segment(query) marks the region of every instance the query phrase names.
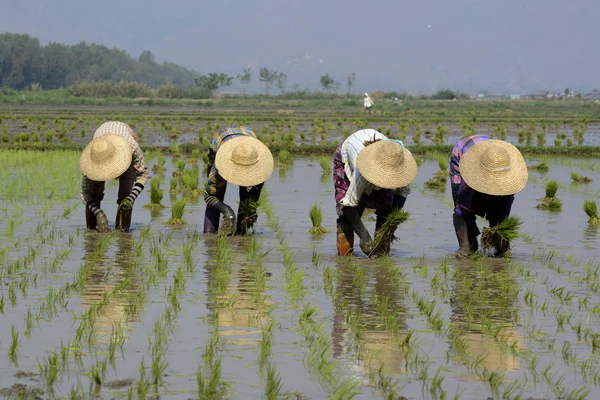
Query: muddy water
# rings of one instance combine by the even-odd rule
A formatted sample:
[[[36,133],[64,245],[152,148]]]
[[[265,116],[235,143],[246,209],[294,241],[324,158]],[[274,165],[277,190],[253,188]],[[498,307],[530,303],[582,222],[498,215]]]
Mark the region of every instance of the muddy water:
[[[63,203],[47,200],[47,188],[31,194],[32,204],[10,235],[6,226],[20,198],[1,194],[2,269],[4,312],[0,317],[0,384],[5,389],[17,383],[44,390],[45,397],[95,393],[102,398],[125,398],[130,389],[137,398],[143,361],[148,396],[158,391],[161,397],[188,399],[198,397],[197,372],[203,367],[209,339],[220,338],[216,353],[222,362],[221,384],[230,398],[265,398],[265,375],[258,361],[263,331],[272,323],[273,343],[268,362],[281,378],[281,393],[321,399],[334,393],[324,381],[324,372],[310,359],[320,333],[325,340],[319,344],[338,379],[357,383],[357,398],[381,398],[386,387],[376,387],[385,378],[396,383],[395,393],[409,398],[452,396],[468,399],[522,395],[544,398],[566,397],[579,387],[589,389],[589,399],[600,394],[594,383],[596,369],[598,284],[595,270],[598,241],[596,228],[589,228],[582,206],[584,199],[597,197],[600,180],[594,161],[582,159],[528,160],[532,165],[544,160],[551,165],[548,174],[531,172],[528,187],[516,197],[512,212],[523,219],[522,231],[528,238],[515,241],[511,261],[491,259],[456,261],[450,256],[457,246],[452,226],[449,186],[442,193],[422,187],[437,168],[437,162],[424,162],[405,207],[412,215],[397,233],[390,265],[364,258],[357,246],[353,260],[335,257],[335,212],[331,174],[324,175],[317,161],[300,157],[288,168],[277,168],[265,187],[281,228],[279,236],[261,212],[254,237],[263,245],[264,288],[256,274],[257,258],[248,256],[251,238],[227,238],[229,257],[224,268],[218,264],[219,251],[215,236],[202,235],[203,200],[189,201],[183,218],[190,224],[177,228],[163,224],[170,218],[171,195],[165,194],[165,209],[155,213],[143,207],[150,199],[146,191],[135,204],[133,231],[109,236],[83,230],[83,210],[71,185],[72,199]],[[547,179],[558,180],[562,212],[539,211],[536,207]],[[289,270],[282,261],[286,252],[292,252],[295,266],[303,273],[301,295],[290,295]],[[328,234],[313,236],[307,210],[315,202],[321,205]],[[310,340],[305,340],[305,327],[297,321],[306,305],[315,307]],[[103,207],[111,220],[116,212],[116,187],[108,188]],[[153,357],[167,362],[158,385],[152,385],[151,368]],[[49,382],[50,373],[39,374],[56,352],[60,367],[55,381]],[[93,309],[93,325],[78,339],[78,331],[88,310]],[[570,171],[594,178],[592,184],[570,184]],[[12,325],[19,335],[15,357],[10,357]],[[122,344],[110,358],[110,343],[116,329]],[[176,160],[168,160],[163,186],[166,191]],[[185,279],[174,302],[172,294],[179,270]],[[237,188],[231,187],[225,199],[237,207]],[[99,386],[91,377],[92,371],[102,371],[103,360],[106,366]],[[165,341],[159,357],[152,354],[159,336]],[[49,222],[36,233],[43,209]],[[191,264],[185,262],[184,245],[191,246]],[[166,327],[167,334],[156,336],[157,325]],[[78,205],[74,212],[63,218],[65,208]],[[433,301],[433,313],[426,310],[425,302]],[[374,226],[372,215],[366,217],[370,231]],[[70,288],[63,296],[57,295],[65,286]],[[15,376],[19,370],[34,376]],[[62,363],[62,348],[69,350]]]

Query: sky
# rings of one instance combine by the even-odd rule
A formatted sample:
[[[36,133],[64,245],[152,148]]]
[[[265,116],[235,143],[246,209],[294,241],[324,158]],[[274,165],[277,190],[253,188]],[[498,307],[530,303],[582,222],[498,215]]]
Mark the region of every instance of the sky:
[[[444,87],[466,92],[523,93],[545,90],[562,92],[566,89],[588,91],[600,87],[600,52],[596,45],[597,33],[593,29],[600,12],[600,0],[313,0],[294,1],[274,0],[106,0],[99,2],[84,0],[0,0],[0,31],[29,34],[39,38],[42,43],[57,42],[73,44],[83,41],[125,49],[136,58],[143,50],[150,49],[158,61],[171,61],[202,73],[219,72],[237,75],[250,65],[254,72],[251,90],[262,90],[258,81],[258,67],[262,66],[288,74],[288,88],[319,89],[319,77],[327,72],[340,83],[340,91],[346,91],[347,75],[356,72],[355,92],[380,90],[428,94]]]

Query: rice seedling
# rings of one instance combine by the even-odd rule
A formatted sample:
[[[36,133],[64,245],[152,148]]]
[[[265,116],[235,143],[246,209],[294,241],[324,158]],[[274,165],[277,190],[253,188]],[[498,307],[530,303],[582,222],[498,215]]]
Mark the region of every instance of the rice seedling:
[[[494,248],[498,249],[505,248],[506,244],[519,237],[519,229],[522,224],[521,219],[517,216],[509,216],[501,222],[495,227],[487,227],[483,229],[481,239],[481,244],[484,251]]]
[[[329,157],[325,156],[322,156],[318,158],[319,163],[325,173],[326,172],[331,171],[331,161]]]
[[[592,182],[592,179],[589,177],[580,175],[574,172],[571,172],[571,178],[573,182],[578,183],[587,183]]]
[[[589,218],[588,222],[592,225],[596,225],[600,224],[600,219],[598,215],[597,206],[597,205],[595,200],[585,200],[583,207],[583,208],[585,212]]]
[[[162,173],[166,171],[165,162],[166,164],[166,159],[163,155],[159,156],[157,160],[157,164],[153,165],[152,170],[153,172],[158,174]]]
[[[535,166],[528,166],[528,169],[539,172],[544,173],[548,172],[549,170],[549,166],[545,163],[541,163]]]
[[[239,222],[241,232],[244,234],[248,233],[249,229],[253,226],[257,219],[257,215],[259,207],[261,207],[261,200],[247,199],[241,201],[239,205],[239,209],[243,211],[243,218]]]
[[[562,207],[561,202],[555,196],[558,189],[558,183],[553,180],[546,183],[545,192],[546,196],[541,199],[541,203],[537,205],[537,208],[540,209],[554,211],[560,211]]]
[[[389,253],[391,243],[396,239],[394,234],[398,226],[403,223],[409,218],[410,214],[402,209],[394,209],[388,216],[385,222],[376,233],[374,239],[374,244],[373,249],[368,256],[378,256]]]
[[[287,165],[291,164],[292,160],[292,157],[289,151],[285,150],[281,150],[278,155],[279,166],[280,165]]]
[[[183,198],[175,201],[172,205],[172,215],[170,219],[165,224],[172,225],[181,225],[188,224],[182,219],[184,213],[186,202]]]
[[[312,228],[308,231],[314,234],[320,234],[327,233],[330,231],[325,228],[321,226],[323,217],[321,207],[316,203],[311,206],[309,213],[310,219],[312,224]]]
[[[157,209],[161,209],[166,207],[161,203],[164,196],[164,191],[160,187],[160,181],[156,178],[152,178],[150,184],[150,203],[145,205],[146,208]]]

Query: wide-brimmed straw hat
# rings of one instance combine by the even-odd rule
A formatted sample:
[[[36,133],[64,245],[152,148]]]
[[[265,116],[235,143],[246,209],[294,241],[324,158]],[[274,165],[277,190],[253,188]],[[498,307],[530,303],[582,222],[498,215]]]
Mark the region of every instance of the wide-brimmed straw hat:
[[[524,159],[519,150],[513,144],[500,140],[491,139],[475,144],[462,155],[459,165],[461,177],[470,188],[482,193],[492,195],[510,195],[518,193],[526,186],[528,179],[528,170]]]
[[[124,137],[114,134],[106,134],[92,140],[85,148],[80,158],[80,168],[83,174],[89,179],[95,181],[105,181],[119,177],[129,168],[132,160],[132,148]]]
[[[414,157],[398,143],[388,140],[382,140],[369,145],[361,150],[358,154],[356,163],[359,173],[368,181],[379,188],[388,189],[394,189],[406,186],[414,180],[417,174],[417,166]]]
[[[249,136],[240,136],[231,139],[223,143],[218,150],[215,159],[215,165],[219,173],[227,182],[244,187],[253,186],[263,183],[269,178],[273,171],[274,165],[273,157],[268,147],[259,140]]]

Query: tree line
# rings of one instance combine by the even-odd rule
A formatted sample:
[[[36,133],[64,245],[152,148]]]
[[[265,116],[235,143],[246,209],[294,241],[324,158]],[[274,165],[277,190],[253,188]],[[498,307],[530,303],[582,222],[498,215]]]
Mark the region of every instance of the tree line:
[[[88,44],[84,41],[74,45],[67,45],[53,42],[46,45],[40,45],[39,39],[26,34],[2,33],[0,37],[0,86],[17,90],[32,89],[56,89],[70,86],[82,81],[91,82],[105,81],[116,83],[123,81],[139,82],[152,86],[158,86],[166,83],[181,86],[190,86],[201,74],[170,62],[157,63],[149,50],[144,51],[136,60],[127,52],[117,48],[110,49],[106,46],[95,44]]]

